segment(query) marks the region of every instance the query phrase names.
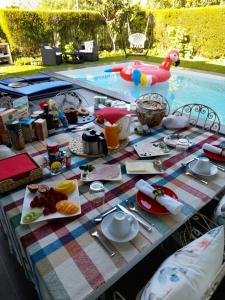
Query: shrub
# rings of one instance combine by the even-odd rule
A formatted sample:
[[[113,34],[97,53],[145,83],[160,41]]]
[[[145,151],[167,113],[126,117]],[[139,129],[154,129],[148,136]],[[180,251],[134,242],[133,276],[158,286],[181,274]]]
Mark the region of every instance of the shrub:
[[[100,50],[112,50],[111,43],[104,19],[97,11],[31,11],[11,9],[2,9],[0,12],[0,24],[14,52],[20,52],[24,56],[30,56],[39,55],[40,43],[49,43],[56,44],[60,43],[63,48],[69,43],[79,44],[85,40],[96,39]],[[172,47],[179,45],[180,50],[184,57],[190,57],[194,53],[197,55],[209,58],[216,58],[225,57],[225,6],[208,6],[210,7],[175,9],[163,9],[151,11],[154,23],[152,29],[150,25],[146,36],[150,37],[153,29],[153,48],[150,53],[163,53]],[[144,32],[149,10],[134,11],[134,15],[130,17],[130,23],[132,32]],[[121,34],[117,37],[118,42],[117,47],[121,48],[129,46],[128,39],[127,29],[125,25],[126,21],[124,19],[124,25],[121,29]],[[167,32],[172,28],[169,37]],[[147,48],[148,40],[145,44]]]
[[[0,22],[2,29],[6,36],[12,48],[17,50],[24,55],[32,56],[39,53],[41,44],[44,43],[61,44],[62,47],[69,42],[76,40],[79,42],[89,39],[95,39],[99,27],[104,24],[104,19],[98,12],[92,11],[52,11],[30,10],[2,9],[0,12]]]
[[[19,58],[15,60],[14,59],[14,63],[16,66],[29,65],[42,65],[42,58],[38,57],[39,58],[27,57],[23,57]]]

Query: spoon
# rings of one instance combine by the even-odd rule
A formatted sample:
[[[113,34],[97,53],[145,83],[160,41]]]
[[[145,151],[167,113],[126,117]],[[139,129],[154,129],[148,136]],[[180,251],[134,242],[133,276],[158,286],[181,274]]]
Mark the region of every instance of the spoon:
[[[205,180],[195,175],[194,174],[187,171],[184,173],[188,176],[190,176],[194,178],[204,184],[208,185],[208,182]]]
[[[131,202],[127,200],[125,202],[127,207],[129,210],[134,212],[139,216],[144,219],[147,223],[154,227],[155,225],[152,223],[140,212],[139,211],[132,202]]]

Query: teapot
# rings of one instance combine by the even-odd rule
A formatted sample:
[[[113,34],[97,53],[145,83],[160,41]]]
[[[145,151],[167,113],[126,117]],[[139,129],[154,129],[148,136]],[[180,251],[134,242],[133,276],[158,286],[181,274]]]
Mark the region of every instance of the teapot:
[[[108,150],[106,142],[104,135],[104,133],[97,130],[89,129],[90,130],[86,130],[82,135],[82,139],[83,149],[84,153],[92,155],[96,155],[101,154],[107,155],[108,154]]]

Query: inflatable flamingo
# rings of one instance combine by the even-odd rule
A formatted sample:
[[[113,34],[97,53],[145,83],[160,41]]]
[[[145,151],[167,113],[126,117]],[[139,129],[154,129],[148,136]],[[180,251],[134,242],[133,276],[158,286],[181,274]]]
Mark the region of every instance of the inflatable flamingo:
[[[105,72],[120,72],[120,76],[125,80],[129,81],[134,82],[134,84],[138,86],[139,84],[142,86],[149,85],[151,86],[157,83],[163,82],[169,79],[171,75],[170,72],[170,67],[173,61],[175,64],[175,66],[178,66],[180,62],[179,57],[179,52],[176,50],[171,50],[168,54],[163,61],[161,65],[157,66],[145,64],[139,61],[135,61],[134,65],[122,66],[120,66],[105,70]]]

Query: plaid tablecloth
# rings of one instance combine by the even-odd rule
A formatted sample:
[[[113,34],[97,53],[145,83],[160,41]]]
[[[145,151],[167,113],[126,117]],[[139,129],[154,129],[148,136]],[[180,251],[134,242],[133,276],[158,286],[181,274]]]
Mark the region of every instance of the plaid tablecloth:
[[[181,213],[175,216],[171,215],[160,217],[146,213],[146,217],[156,225],[150,234],[142,227],[134,240],[121,244],[110,242],[112,247],[118,252],[112,259],[90,234],[94,227],[92,219],[102,211],[89,192],[89,184],[79,181],[79,189],[82,208],[82,212],[80,216],[55,220],[48,222],[41,222],[29,225],[20,225],[21,213],[25,189],[17,190],[2,197],[0,203],[1,218],[5,231],[8,236],[11,249],[32,280],[43,299],[58,299],[62,300],[71,299],[94,299],[111,285],[179,227],[197,211],[209,202],[224,186],[225,174],[219,171],[217,175],[208,178],[209,183],[207,186],[184,174],[184,169],[180,164],[202,153],[201,147],[205,142],[218,144],[225,139],[221,136],[192,127],[181,132],[193,140],[193,146],[186,151],[180,153],[174,149],[170,155],[162,157],[166,168],[165,174],[159,175],[126,175],[124,164],[126,159],[138,159],[137,155],[132,145],[146,138],[153,142],[171,133],[171,131],[160,128],[156,129],[148,136],[139,136],[133,133],[130,137],[129,145],[124,149],[107,157],[90,159],[73,155],[71,167],[63,169],[63,173],[52,177],[48,169],[44,169],[44,176],[40,182],[47,184],[51,181],[56,182],[66,179],[79,179],[80,173],[79,166],[91,162],[97,164],[108,164],[121,163],[123,178],[121,182],[105,182],[106,191],[105,198],[104,210],[123,202],[126,198],[134,202],[136,193],[134,186],[137,181],[142,178],[156,184],[165,186],[173,190],[185,205]],[[25,149],[39,164],[43,164],[43,156],[46,152],[45,142],[38,141],[27,145]],[[49,138],[63,146],[67,145],[69,141],[75,134],[62,132]]]

